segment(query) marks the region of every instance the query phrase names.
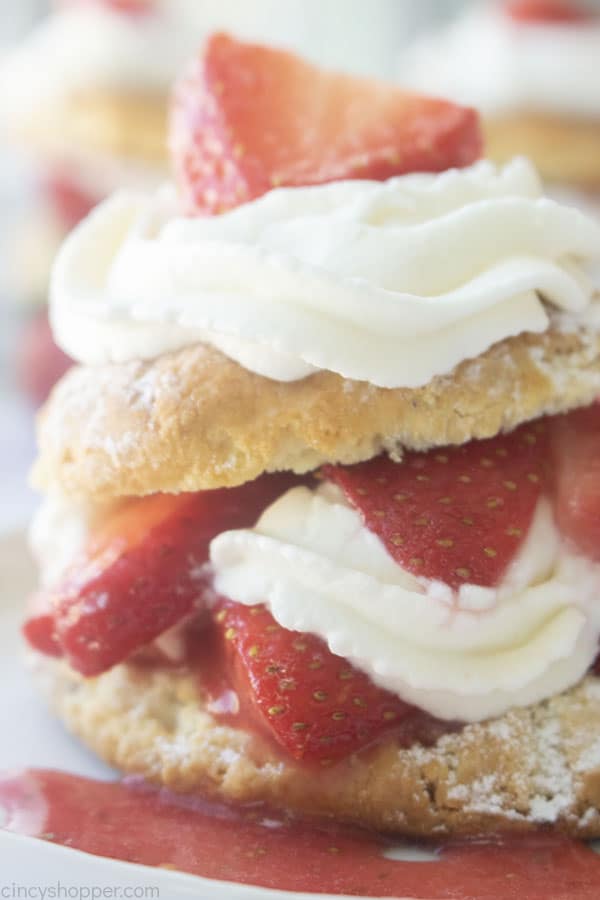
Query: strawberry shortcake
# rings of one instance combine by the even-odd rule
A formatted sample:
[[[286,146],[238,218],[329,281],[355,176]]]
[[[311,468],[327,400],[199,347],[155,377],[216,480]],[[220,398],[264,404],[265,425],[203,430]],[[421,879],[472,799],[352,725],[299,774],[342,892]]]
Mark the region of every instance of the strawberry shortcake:
[[[481,138],[475,113],[451,103],[406,94],[394,87],[321,71],[289,54],[215,35],[175,93],[170,144],[177,181],[151,196],[121,193],[100,206],[67,240],[53,269],[52,322],[59,344],[80,362],[56,388],[40,420],[35,482],[47,494],[31,532],[42,575],[24,626],[34,667],[62,721],[113,766],[178,791],[276,805],[408,835],[463,834],[547,826],[582,836],[600,836],[600,682],[594,672],[600,635],[600,406],[599,298],[590,273],[600,257],[600,226],[580,211],[544,198],[535,168],[520,158],[501,168],[480,160]]]
[[[487,153],[496,162],[504,163],[517,153],[526,154],[534,161],[543,177],[554,183],[597,194],[600,189],[600,93],[597,73],[600,54],[600,14],[582,0],[487,0],[473,5],[451,25],[420,39],[403,54],[399,69],[402,83],[424,91],[441,92],[459,102],[469,102],[482,111]]]

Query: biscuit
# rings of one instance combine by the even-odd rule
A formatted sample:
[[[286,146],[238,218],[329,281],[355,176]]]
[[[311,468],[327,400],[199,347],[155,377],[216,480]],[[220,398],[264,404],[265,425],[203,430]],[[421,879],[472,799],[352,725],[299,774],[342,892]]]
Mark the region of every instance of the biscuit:
[[[552,181],[569,183],[592,190],[600,190],[600,122],[592,122],[528,113],[518,113],[511,115],[486,119],[483,123],[486,156],[498,163],[506,163],[518,153],[531,158],[543,178]]]
[[[488,437],[530,419],[591,403],[600,393],[600,336],[580,330],[552,330],[540,335],[524,334],[497,344],[480,357],[459,365],[451,375],[439,377],[419,389],[382,389],[363,382],[353,382],[326,371],[292,383],[275,382],[245,370],[212,348],[198,345],[150,361],[100,367],[82,367],[72,370],[55,390],[40,419],[38,431],[40,454],[33,472],[34,485],[42,489],[59,488],[67,495],[96,499],[164,492],[194,491],[237,485],[269,471],[288,470],[303,473],[327,461],[351,464],[385,451],[400,457],[403,448],[423,449]]]
[[[455,835],[503,830],[522,831],[545,825],[582,838],[600,838],[600,679],[591,676],[566,693],[529,708],[514,709],[498,719],[445,734],[431,748],[416,744],[404,750],[393,738],[324,770],[299,765],[256,741],[245,732],[217,723],[210,714],[192,676],[173,669],[148,669],[125,663],[94,679],[82,679],[65,664],[35,654],[33,663],[55,710],[66,725],[109,764],[181,793],[201,791],[223,799],[245,803],[260,801],[400,835],[425,836]]]
[[[84,91],[64,97],[61,102],[40,109],[19,126],[17,138],[28,143],[30,149],[40,154],[67,158],[83,156],[100,157],[110,156],[122,160],[132,159],[154,166],[166,166],[167,160],[166,142],[168,97],[160,93],[117,93],[97,91]]]

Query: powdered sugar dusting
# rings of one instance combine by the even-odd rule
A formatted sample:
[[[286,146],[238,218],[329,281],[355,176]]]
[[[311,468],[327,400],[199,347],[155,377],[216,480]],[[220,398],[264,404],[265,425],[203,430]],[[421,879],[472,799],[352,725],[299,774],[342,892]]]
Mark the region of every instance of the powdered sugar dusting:
[[[575,798],[575,792],[571,770],[563,749],[559,722],[555,719],[550,719],[539,724],[535,734],[537,739],[536,756],[538,767],[533,779],[533,785],[536,792],[531,801],[531,818],[536,822],[542,823],[546,822],[551,823],[557,821],[559,817],[573,806]]]
[[[72,420],[78,424],[77,441],[84,450],[101,450],[115,468],[135,465],[140,444],[140,431],[156,431],[155,412],[158,397],[182,391],[175,373],[164,367],[151,366],[141,363],[132,363],[118,367],[99,367],[94,370],[94,379],[85,378],[84,370],[75,370],[59,385],[57,407],[63,406],[69,409]],[[61,415],[53,416],[46,416],[44,424],[44,434],[57,448],[63,444],[65,422]],[[126,406],[131,418],[130,427],[126,429],[111,427],[115,411],[114,397],[117,392],[119,396],[119,404]]]
[[[585,804],[579,815],[579,828],[591,827],[600,817],[600,811],[584,800],[583,784],[587,776],[600,769],[600,737],[581,735],[575,724],[566,728],[562,717],[566,710],[575,716],[586,710],[590,700],[600,700],[600,679],[588,678],[568,702],[563,696],[530,710],[518,710],[493,722],[466,727],[460,735],[460,751],[456,734],[444,735],[433,748],[414,746],[409,751],[410,760],[426,775],[443,767],[445,784],[444,803],[451,809],[460,809],[463,815],[476,815],[539,825],[575,820],[578,807]],[[461,761],[465,746],[472,745],[474,751],[484,742],[486,749],[478,771],[469,766],[465,772]],[[584,747],[574,762],[574,746],[576,740],[582,740]]]
[[[575,766],[577,772],[586,772],[600,770],[600,737],[598,737],[590,746],[585,749],[578,759]]]

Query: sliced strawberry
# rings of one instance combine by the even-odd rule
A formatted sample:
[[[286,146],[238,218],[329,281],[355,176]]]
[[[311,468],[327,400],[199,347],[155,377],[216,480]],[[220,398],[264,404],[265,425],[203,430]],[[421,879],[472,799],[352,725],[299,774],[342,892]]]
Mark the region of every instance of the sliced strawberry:
[[[554,500],[556,520],[560,530],[579,550],[592,559],[600,560],[600,405],[594,405],[563,416],[558,416],[550,420],[554,470]]]
[[[400,465],[383,456],[353,467],[325,466],[324,474],[341,488],[350,502],[359,510],[368,528],[381,538],[392,557],[405,569],[418,576],[441,581],[456,589],[466,582],[488,587],[497,583],[520,547],[530,526],[537,502],[545,482],[546,424],[535,422],[507,435],[424,453],[407,453]]]
[[[19,387],[37,408],[44,403],[54,385],[73,364],[73,360],[68,357],[55,343],[48,317],[48,311],[46,307],[36,312],[32,319],[25,323],[16,348],[15,359],[16,375]]]
[[[408,172],[439,171],[472,163],[481,153],[482,141],[476,112],[445,101],[410,94],[390,85],[322,70],[287,52],[237,41],[221,33],[209,38],[204,53],[177,88],[172,109],[170,142],[175,168],[186,205],[191,213],[218,213],[263,194],[275,186],[313,185],[337,180],[366,178],[381,180]]]
[[[208,558],[208,546],[213,537],[223,530],[252,526],[265,507],[296,481],[292,476],[267,476],[238,488],[177,495],[161,494],[128,502],[105,521],[92,537],[84,554],[74,564],[62,583],[47,595],[47,605],[54,609],[53,623],[47,616],[26,622],[25,634],[40,651],[45,652],[57,641],[72,667],[85,675],[95,675],[113,666],[153,640],[194,610],[201,601],[208,582],[204,566]]]
[[[144,15],[152,11],[156,0],[60,0],[59,5],[66,6],[84,6],[97,5],[104,6],[118,13],[134,16]]]
[[[56,634],[54,616],[54,609],[47,594],[40,592],[35,594],[30,598],[28,608],[28,617],[23,627],[23,633],[29,643],[43,654],[49,656],[62,657],[62,650]]]
[[[146,14],[150,12],[154,5],[154,0],[98,0],[118,12],[134,15]]]
[[[65,228],[70,229],[74,227],[88,214],[99,201],[99,197],[93,196],[82,188],[66,171],[56,169],[47,173],[42,183],[42,187],[56,214]]]
[[[505,10],[509,17],[516,21],[528,24],[578,24],[593,20],[595,17],[591,10],[580,4],[571,0],[508,0],[505,4]]]
[[[370,679],[343,659],[332,654],[323,641],[312,635],[289,631],[278,625],[264,606],[247,607],[230,601],[222,601],[215,613],[217,623],[226,644],[226,662],[231,680],[242,700],[249,697],[252,710],[293,758],[326,764],[348,755],[398,727],[405,719],[418,715],[416,710],[394,695],[375,686]]]

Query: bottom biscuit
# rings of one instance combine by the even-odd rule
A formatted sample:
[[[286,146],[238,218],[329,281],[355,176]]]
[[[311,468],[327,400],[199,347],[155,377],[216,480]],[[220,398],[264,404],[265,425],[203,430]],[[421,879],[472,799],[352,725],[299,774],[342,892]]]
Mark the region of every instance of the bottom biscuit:
[[[53,706],[68,728],[110,764],[127,773],[134,773],[179,792],[201,791],[230,801],[266,803],[404,836],[469,835],[501,830],[522,831],[541,826],[584,838],[600,838],[600,679],[589,676],[574,689],[530,708],[512,710],[501,718],[445,734],[431,747],[416,744],[406,750],[391,738],[324,771],[301,765],[240,730],[220,724],[205,709],[193,677],[174,669],[150,669],[124,664],[94,679],[82,679],[65,664],[34,655],[34,665]]]

